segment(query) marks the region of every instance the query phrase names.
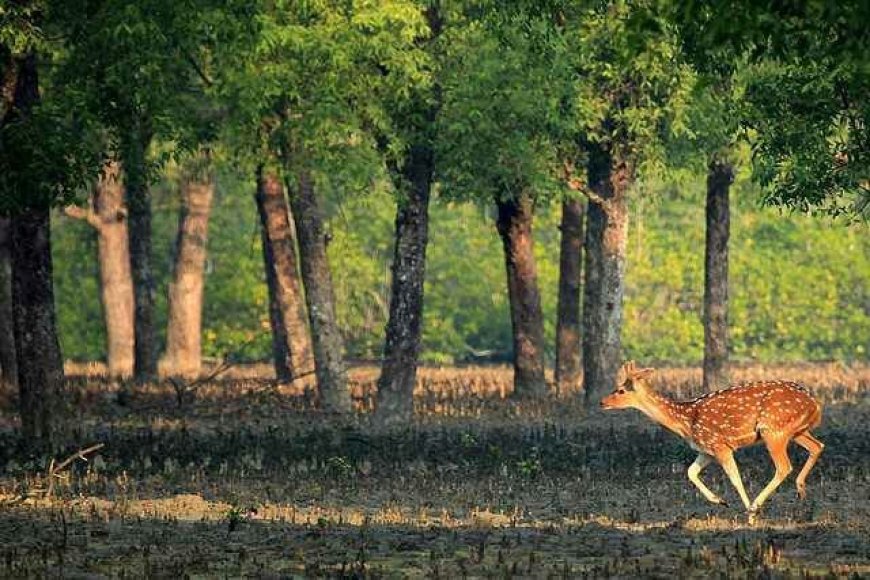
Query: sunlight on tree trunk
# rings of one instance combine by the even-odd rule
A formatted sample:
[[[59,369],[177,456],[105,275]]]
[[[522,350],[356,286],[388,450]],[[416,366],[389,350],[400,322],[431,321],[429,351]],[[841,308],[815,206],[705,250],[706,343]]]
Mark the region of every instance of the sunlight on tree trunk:
[[[206,175],[184,176],[181,186],[182,202],[179,219],[172,279],[169,290],[167,340],[166,352],[161,363],[161,374],[169,376],[196,377],[200,372],[203,298],[208,226],[215,185],[213,175],[208,171]]]
[[[257,188],[256,199],[261,225],[261,234],[268,290],[273,343],[273,353],[276,376],[281,381],[289,381],[314,371],[314,363],[298,266],[295,229],[290,216],[290,211],[284,193],[283,185],[277,175],[259,168],[257,175]]]
[[[108,372],[111,376],[128,377],[132,375],[134,358],[134,299],[129,250],[129,244],[123,188],[120,179],[120,170],[117,162],[113,162],[106,168],[97,185],[93,200],[93,211],[96,217],[98,240],[98,255],[100,267],[100,287],[106,330]]]

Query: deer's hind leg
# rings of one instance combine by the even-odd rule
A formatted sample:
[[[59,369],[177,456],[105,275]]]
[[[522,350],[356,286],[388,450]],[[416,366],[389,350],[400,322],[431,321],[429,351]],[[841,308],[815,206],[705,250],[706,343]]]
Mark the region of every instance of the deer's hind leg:
[[[729,448],[725,448],[717,451],[715,457],[722,467],[732,484],[734,486],[746,508],[750,510],[750,502],[744,487],[739,470],[733,455],[733,451]]]
[[[792,465],[787,452],[787,448],[790,438],[779,432],[762,431],[762,437],[766,445],[775,466],[776,471],[772,479],[757,497],[750,507],[750,512],[755,512],[759,510],[768,498],[788,476],[792,470]]]
[[[824,444],[813,436],[808,430],[794,437],[794,442],[804,448],[809,452],[809,456],[806,462],[796,478],[797,493],[800,499],[806,498],[805,482],[809,473],[819,458],[824,448]]]

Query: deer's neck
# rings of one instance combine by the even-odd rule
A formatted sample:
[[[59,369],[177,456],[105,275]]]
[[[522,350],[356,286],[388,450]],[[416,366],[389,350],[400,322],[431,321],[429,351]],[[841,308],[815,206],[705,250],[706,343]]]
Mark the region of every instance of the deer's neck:
[[[691,431],[688,404],[674,401],[663,395],[656,393],[650,393],[638,408],[642,412],[656,422],[683,438],[690,438]]]

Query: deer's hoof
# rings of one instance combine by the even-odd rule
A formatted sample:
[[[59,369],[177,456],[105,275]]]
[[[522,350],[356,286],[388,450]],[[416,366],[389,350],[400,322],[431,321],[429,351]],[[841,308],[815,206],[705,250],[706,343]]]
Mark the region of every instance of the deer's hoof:
[[[758,510],[756,509],[750,509],[748,512],[748,522],[751,526],[752,525],[756,524],[758,519]]]
[[[805,487],[801,486],[800,485],[797,489],[797,494],[799,499],[802,500],[806,499],[806,491]]]
[[[724,507],[730,507],[727,501],[721,498],[717,498],[715,502],[714,503],[718,505],[720,505]]]

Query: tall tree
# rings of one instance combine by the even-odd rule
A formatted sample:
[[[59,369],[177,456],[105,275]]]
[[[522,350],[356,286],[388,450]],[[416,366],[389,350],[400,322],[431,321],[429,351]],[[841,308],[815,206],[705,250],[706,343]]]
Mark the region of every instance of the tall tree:
[[[56,325],[52,270],[50,209],[54,204],[65,205],[73,199],[77,190],[95,179],[100,162],[92,120],[77,91],[70,88],[56,72],[66,65],[45,39],[45,29],[57,23],[44,20],[55,15],[44,3],[33,0],[8,4],[0,17],[0,76],[3,84],[0,93],[0,214],[10,216],[12,297],[20,413],[24,446],[38,452],[53,451],[64,444],[68,425],[63,398],[63,370]],[[41,94],[39,62],[49,64],[41,70],[48,73],[50,89]]]
[[[410,422],[413,415],[413,393],[419,356],[421,349],[426,253],[428,241],[429,206],[435,170],[434,132],[439,105],[439,89],[436,78],[417,87],[410,101],[404,108],[400,102],[393,114],[410,140],[400,168],[393,168],[392,173],[397,196],[389,314],[384,345],[383,363],[378,381],[376,418],[381,424]],[[440,1],[429,5],[425,10],[429,29],[428,34],[417,43],[431,55],[442,30],[444,16],[441,12]]]
[[[56,4],[54,13],[62,20],[67,43],[66,74],[88,101],[87,108],[99,114],[123,168],[128,220],[129,249],[134,290],[135,378],[141,382],[156,376],[158,354],[156,338],[155,287],[151,232],[151,200],[150,185],[155,170],[165,156],[152,156],[153,142],[176,143],[178,151],[198,145],[194,135],[202,118],[204,74],[200,62],[210,30],[204,23],[206,4],[196,2],[180,3],[164,0],[149,0],[133,3],[112,0],[96,3],[75,0]]]
[[[549,203],[562,189],[552,170],[555,148],[550,133],[558,118],[547,105],[558,98],[557,88],[561,82],[559,71],[553,71],[545,54],[534,49],[533,36],[525,33],[527,26],[517,26],[510,18],[502,19],[502,11],[480,17],[475,13],[469,15],[451,30],[445,63],[442,113],[438,126],[439,171],[444,197],[496,205],[496,230],[502,239],[511,316],[514,372],[514,395],[518,397],[539,397],[547,393],[543,333],[544,324],[537,278],[532,227],[535,206]]]
[[[560,245],[559,279],[557,316],[555,378],[560,393],[572,392],[581,386],[582,375],[581,356],[582,342],[581,315],[582,257],[584,226],[585,203],[579,198],[567,198],[561,203],[562,213],[560,227],[561,240]]]
[[[17,381],[17,364],[15,352],[15,340],[13,315],[11,265],[11,224],[8,218],[0,217],[0,381],[15,385]]]
[[[98,257],[100,277],[100,293],[106,330],[106,349],[109,376],[120,377],[132,376],[134,356],[134,298],[129,253],[124,192],[119,164],[114,160],[104,168],[87,207],[83,208],[73,205],[66,208],[66,214],[84,220],[96,230],[98,245]]]
[[[355,0],[351,2],[327,2],[316,5],[292,5],[278,10],[267,4],[256,6],[256,26],[248,26],[251,14],[234,15],[223,22],[233,41],[216,48],[217,88],[239,120],[230,138],[235,150],[248,157],[253,150],[258,159],[273,158],[282,166],[299,243],[301,272],[304,285],[321,403],[330,410],[342,412],[351,409],[341,335],[335,319],[334,296],[326,252],[326,199],[332,194],[370,187],[372,180],[383,179],[383,160],[377,150],[375,136],[394,133],[385,106],[386,99],[402,94],[418,73],[419,51],[414,42],[424,33],[424,20],[418,6],[406,0],[381,4]]]
[[[63,368],[57,333],[53,291],[50,231],[50,212],[51,196],[42,191],[27,191],[25,180],[13,180],[5,183],[3,192],[16,206],[11,215],[11,240],[12,304],[22,435],[27,447],[50,451],[61,444],[67,427],[62,397],[63,387]],[[29,150],[17,150],[16,138],[25,138],[36,107],[40,100],[36,48],[32,47],[22,53],[16,54],[4,45],[0,52],[10,55],[6,65],[15,67],[15,82],[11,100],[0,123],[3,138],[0,142],[0,150],[8,162],[8,154],[26,169],[38,170],[29,154],[39,145],[31,142]]]
[[[588,185],[583,191],[590,200],[586,230],[583,315],[583,378],[587,405],[594,406],[615,382],[622,355],[621,332],[626,263],[625,253],[629,221],[629,197],[638,173],[661,164],[663,135],[680,129],[693,78],[689,70],[677,57],[677,40],[674,27],[653,3],[610,2],[605,4],[588,6],[565,14],[564,25],[557,28],[568,47],[567,67],[574,72],[571,102],[578,104],[570,110],[575,129],[572,140],[584,144]]]
[[[170,284],[166,351],[162,360],[161,371],[164,375],[194,377],[201,372],[201,354],[202,316],[207,250],[208,226],[215,186],[215,179],[208,154],[203,154],[189,163],[185,170],[180,189],[181,203],[175,249],[172,276]]]
[[[866,63],[870,40],[865,33],[870,7],[866,2],[753,3],[741,6],[721,0],[705,0],[701,2],[676,1],[674,19],[680,25],[686,51],[696,68],[707,71],[716,63],[726,70],[737,61],[751,66],[743,97],[740,123],[746,130],[753,150],[752,177],[762,186],[763,202],[802,211],[820,210],[835,215],[870,216],[870,175],[867,170],[870,144],[868,95],[870,91],[870,75]]]
[[[282,381],[289,381],[312,372],[314,364],[297,258],[297,240],[282,182],[277,173],[260,166],[257,171],[257,187],[255,197],[261,224],[261,236],[269,299],[270,323],[271,321],[274,365],[277,378]]]

